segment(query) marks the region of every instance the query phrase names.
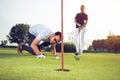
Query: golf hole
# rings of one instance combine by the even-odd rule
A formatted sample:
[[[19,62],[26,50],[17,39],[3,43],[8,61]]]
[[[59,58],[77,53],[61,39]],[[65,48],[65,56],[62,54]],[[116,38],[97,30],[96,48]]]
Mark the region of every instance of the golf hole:
[[[67,69],[56,69],[56,71],[58,71],[69,72],[71,70]]]

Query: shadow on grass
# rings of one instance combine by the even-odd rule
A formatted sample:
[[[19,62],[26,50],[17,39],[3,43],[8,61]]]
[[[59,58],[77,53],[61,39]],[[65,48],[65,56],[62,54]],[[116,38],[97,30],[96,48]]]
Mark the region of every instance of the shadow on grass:
[[[0,53],[0,58],[18,58],[22,56],[28,56],[30,55],[23,54],[19,54],[7,53]]]
[[[56,71],[68,72],[71,70],[68,69],[56,69]]]
[[[25,56],[35,56],[29,53],[23,52],[22,54],[14,53],[16,52],[11,53],[13,52],[7,52],[5,51],[3,52],[4,51],[0,52],[0,58],[17,58]],[[51,53],[45,52],[44,55],[47,56],[53,56]]]
[[[0,53],[0,58],[8,58],[19,57],[18,54],[14,54],[6,53]]]

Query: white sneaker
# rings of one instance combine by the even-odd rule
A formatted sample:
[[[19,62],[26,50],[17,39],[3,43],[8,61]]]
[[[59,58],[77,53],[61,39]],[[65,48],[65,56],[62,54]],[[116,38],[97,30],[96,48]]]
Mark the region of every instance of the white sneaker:
[[[45,55],[41,54],[36,57],[39,58],[44,59],[45,57]]]

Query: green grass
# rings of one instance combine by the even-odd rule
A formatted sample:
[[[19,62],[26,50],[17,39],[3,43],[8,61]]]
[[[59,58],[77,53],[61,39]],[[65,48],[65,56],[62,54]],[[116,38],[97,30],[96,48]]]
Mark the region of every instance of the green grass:
[[[28,52],[23,52],[23,54],[19,55],[17,54],[16,49],[6,49],[0,48],[0,80],[120,80],[120,54],[105,54],[101,53],[94,54],[92,53],[88,54],[84,54],[80,56],[80,61],[76,61],[73,57],[73,54],[69,54],[65,53],[64,56],[64,68],[71,70],[68,72],[56,71],[56,69],[61,69],[61,59],[57,60],[52,56],[51,56],[50,52],[46,52],[46,58],[44,59],[37,59],[36,56],[33,56],[27,53]]]

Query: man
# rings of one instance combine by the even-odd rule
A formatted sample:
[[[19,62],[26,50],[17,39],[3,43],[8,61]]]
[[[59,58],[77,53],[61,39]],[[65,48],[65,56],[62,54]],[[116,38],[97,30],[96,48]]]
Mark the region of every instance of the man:
[[[82,12],[78,13],[75,17],[75,21],[74,19],[76,26],[74,38],[74,43],[76,48],[75,57],[78,61],[79,59],[78,54],[82,54],[83,53],[84,39],[85,29],[88,19],[87,13],[86,15],[85,12],[85,6],[83,5],[81,5],[80,10]],[[79,42],[78,40],[79,37]]]
[[[19,43],[18,49],[18,53],[22,53],[23,50],[25,50],[32,54],[33,55],[37,55],[37,58],[42,58],[40,59],[45,58],[45,56],[41,51],[41,49],[49,45],[51,45],[51,51],[53,55],[57,58],[59,58],[59,57],[56,52],[55,44],[56,44],[61,41],[61,32],[57,32],[53,33],[50,29],[45,26],[41,24],[37,24],[39,25],[35,25],[31,27],[30,28],[28,34],[28,42],[29,46],[26,45],[22,43]]]

